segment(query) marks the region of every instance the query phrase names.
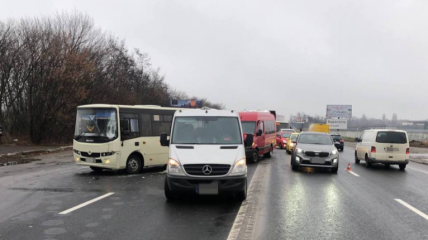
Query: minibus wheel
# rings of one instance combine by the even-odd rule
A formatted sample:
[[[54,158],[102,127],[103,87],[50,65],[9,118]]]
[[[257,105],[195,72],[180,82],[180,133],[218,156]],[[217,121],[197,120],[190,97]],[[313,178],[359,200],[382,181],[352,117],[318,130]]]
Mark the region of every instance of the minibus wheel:
[[[140,172],[142,168],[142,163],[141,159],[137,156],[136,155],[132,155],[128,158],[126,166],[126,172],[129,174],[135,174]]]

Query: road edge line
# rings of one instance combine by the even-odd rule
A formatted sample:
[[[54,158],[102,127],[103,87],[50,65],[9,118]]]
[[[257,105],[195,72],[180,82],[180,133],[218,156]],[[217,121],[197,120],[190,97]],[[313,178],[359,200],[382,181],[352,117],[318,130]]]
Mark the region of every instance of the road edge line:
[[[59,213],[60,215],[64,215],[79,209],[84,207],[95,202],[110,196],[114,194],[114,192],[110,192],[110,193],[105,194],[96,198],[83,203],[71,208],[66,210]]]
[[[251,181],[248,191],[247,199],[242,203],[234,221],[231,229],[227,238],[227,240],[233,240],[252,239],[256,224],[256,216],[258,208],[260,201],[260,193],[261,187],[263,183],[264,174],[269,164],[260,161]]]

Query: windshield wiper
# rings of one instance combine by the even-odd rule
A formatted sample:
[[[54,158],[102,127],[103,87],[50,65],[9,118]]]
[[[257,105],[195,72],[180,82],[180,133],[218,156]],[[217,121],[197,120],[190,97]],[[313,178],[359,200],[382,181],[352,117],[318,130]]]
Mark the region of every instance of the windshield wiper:
[[[82,132],[81,134],[74,138],[76,141],[82,137],[85,133],[86,132]]]
[[[109,137],[103,136],[97,136],[95,137],[103,140],[104,140],[108,142],[108,141],[112,141],[111,140]]]

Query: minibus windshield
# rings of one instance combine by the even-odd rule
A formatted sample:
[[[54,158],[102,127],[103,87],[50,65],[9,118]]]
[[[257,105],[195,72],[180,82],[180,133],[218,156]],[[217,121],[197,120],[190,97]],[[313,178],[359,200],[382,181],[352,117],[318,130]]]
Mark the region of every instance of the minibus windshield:
[[[102,143],[112,141],[118,137],[117,124],[117,120],[116,109],[108,108],[99,109],[95,108],[80,108],[77,110],[76,121],[74,139],[79,142],[96,143]]]
[[[242,136],[239,124],[239,119],[236,117],[176,117],[174,123],[172,137],[172,144],[242,144]]]

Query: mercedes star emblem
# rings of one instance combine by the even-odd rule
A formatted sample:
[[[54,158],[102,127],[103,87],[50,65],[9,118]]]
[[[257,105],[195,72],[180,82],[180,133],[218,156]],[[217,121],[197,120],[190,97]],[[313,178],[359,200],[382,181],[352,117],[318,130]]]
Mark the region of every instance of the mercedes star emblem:
[[[204,167],[203,165],[202,172],[206,175],[207,175],[211,174],[212,170],[212,167],[209,165],[205,165]]]

